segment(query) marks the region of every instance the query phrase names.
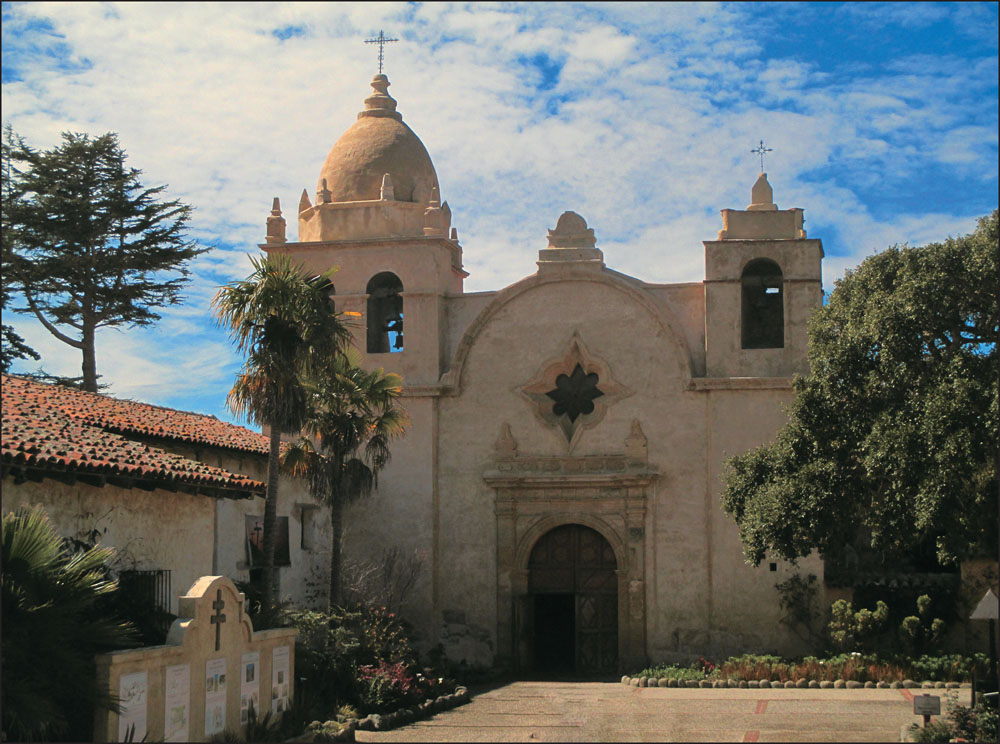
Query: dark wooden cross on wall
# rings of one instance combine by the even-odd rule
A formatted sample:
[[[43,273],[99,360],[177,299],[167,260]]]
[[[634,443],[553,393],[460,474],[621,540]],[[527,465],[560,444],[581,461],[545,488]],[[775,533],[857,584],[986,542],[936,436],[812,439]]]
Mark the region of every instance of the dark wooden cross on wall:
[[[217,599],[212,603],[212,607],[217,613],[210,617],[210,623],[215,625],[216,631],[215,650],[220,651],[220,638],[221,624],[226,621],[226,615],[221,612],[225,605],[221,597],[221,590],[217,590]]]
[[[397,42],[398,39],[385,37],[381,29],[378,37],[366,40],[365,43],[374,44],[378,44],[379,48],[379,54],[378,58],[379,64],[379,74],[382,74],[383,70],[384,48],[385,44],[390,43]]]

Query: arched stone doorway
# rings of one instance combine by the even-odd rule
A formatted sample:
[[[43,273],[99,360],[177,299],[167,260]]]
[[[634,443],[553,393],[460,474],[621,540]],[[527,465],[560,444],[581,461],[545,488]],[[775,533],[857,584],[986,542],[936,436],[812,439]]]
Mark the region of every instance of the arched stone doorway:
[[[618,588],[617,561],[611,544],[596,530],[579,524],[566,524],[548,531],[533,546],[528,563],[528,613],[531,617],[531,650],[532,670],[537,673],[614,673],[618,667]]]

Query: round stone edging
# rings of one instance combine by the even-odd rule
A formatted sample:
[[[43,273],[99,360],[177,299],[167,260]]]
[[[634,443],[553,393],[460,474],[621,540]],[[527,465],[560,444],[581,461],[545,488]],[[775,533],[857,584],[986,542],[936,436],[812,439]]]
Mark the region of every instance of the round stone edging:
[[[387,714],[370,714],[355,721],[357,729],[371,731],[385,731],[429,717],[437,713],[468,703],[471,699],[467,688],[463,686],[458,686],[454,693],[427,699],[417,704],[412,708],[403,708]]]
[[[965,689],[971,689],[971,683],[967,682],[922,681],[918,683],[912,680],[886,682],[885,680],[860,682],[853,680],[807,680],[803,678],[795,681],[763,680],[706,679],[696,680],[691,679],[632,677],[625,675],[621,679],[621,684],[627,686],[657,688],[744,689],[767,689],[772,688],[795,689]]]

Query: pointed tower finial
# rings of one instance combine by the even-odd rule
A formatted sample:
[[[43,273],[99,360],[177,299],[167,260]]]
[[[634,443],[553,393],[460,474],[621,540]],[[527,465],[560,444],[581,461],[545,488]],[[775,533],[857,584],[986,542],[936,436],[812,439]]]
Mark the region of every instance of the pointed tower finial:
[[[327,179],[323,178],[321,187],[317,192],[317,204],[331,203],[332,199],[332,193],[327,186]]]
[[[394,190],[391,177],[389,173],[385,173],[383,176],[380,192],[380,200],[385,201],[395,201]]]
[[[285,232],[286,226],[286,222],[281,213],[279,197],[273,198],[271,213],[266,222],[266,231],[265,244],[282,244],[286,242]]]
[[[312,206],[308,196],[307,190],[304,188],[301,195],[298,207],[299,214],[311,208]]]
[[[777,210],[777,206],[773,203],[773,191],[767,179],[767,174],[762,172],[758,177],[752,188],[751,203],[747,208],[747,211],[773,211]]]
[[[396,111],[397,103],[389,94],[387,90],[390,85],[388,78],[381,73],[374,76],[370,84],[374,92],[364,100],[365,110],[358,113],[358,118],[369,117],[385,117],[394,118],[401,121],[403,117]]]

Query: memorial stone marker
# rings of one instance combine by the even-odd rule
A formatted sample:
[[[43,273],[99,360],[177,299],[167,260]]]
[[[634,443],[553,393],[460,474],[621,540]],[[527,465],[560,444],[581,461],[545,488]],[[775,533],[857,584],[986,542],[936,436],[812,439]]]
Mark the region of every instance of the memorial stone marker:
[[[193,584],[186,595],[179,598],[179,615],[171,627],[165,645],[109,653],[97,656],[98,685],[122,700],[122,714],[99,710],[95,716],[94,741],[122,741],[134,725],[133,741],[205,741],[224,731],[241,732],[248,721],[249,706],[262,715],[260,697],[282,702],[271,707],[277,716],[284,712],[294,695],[294,647],[296,631],[288,627],[255,632],[245,612],[245,598],[228,577],[204,575]]]

